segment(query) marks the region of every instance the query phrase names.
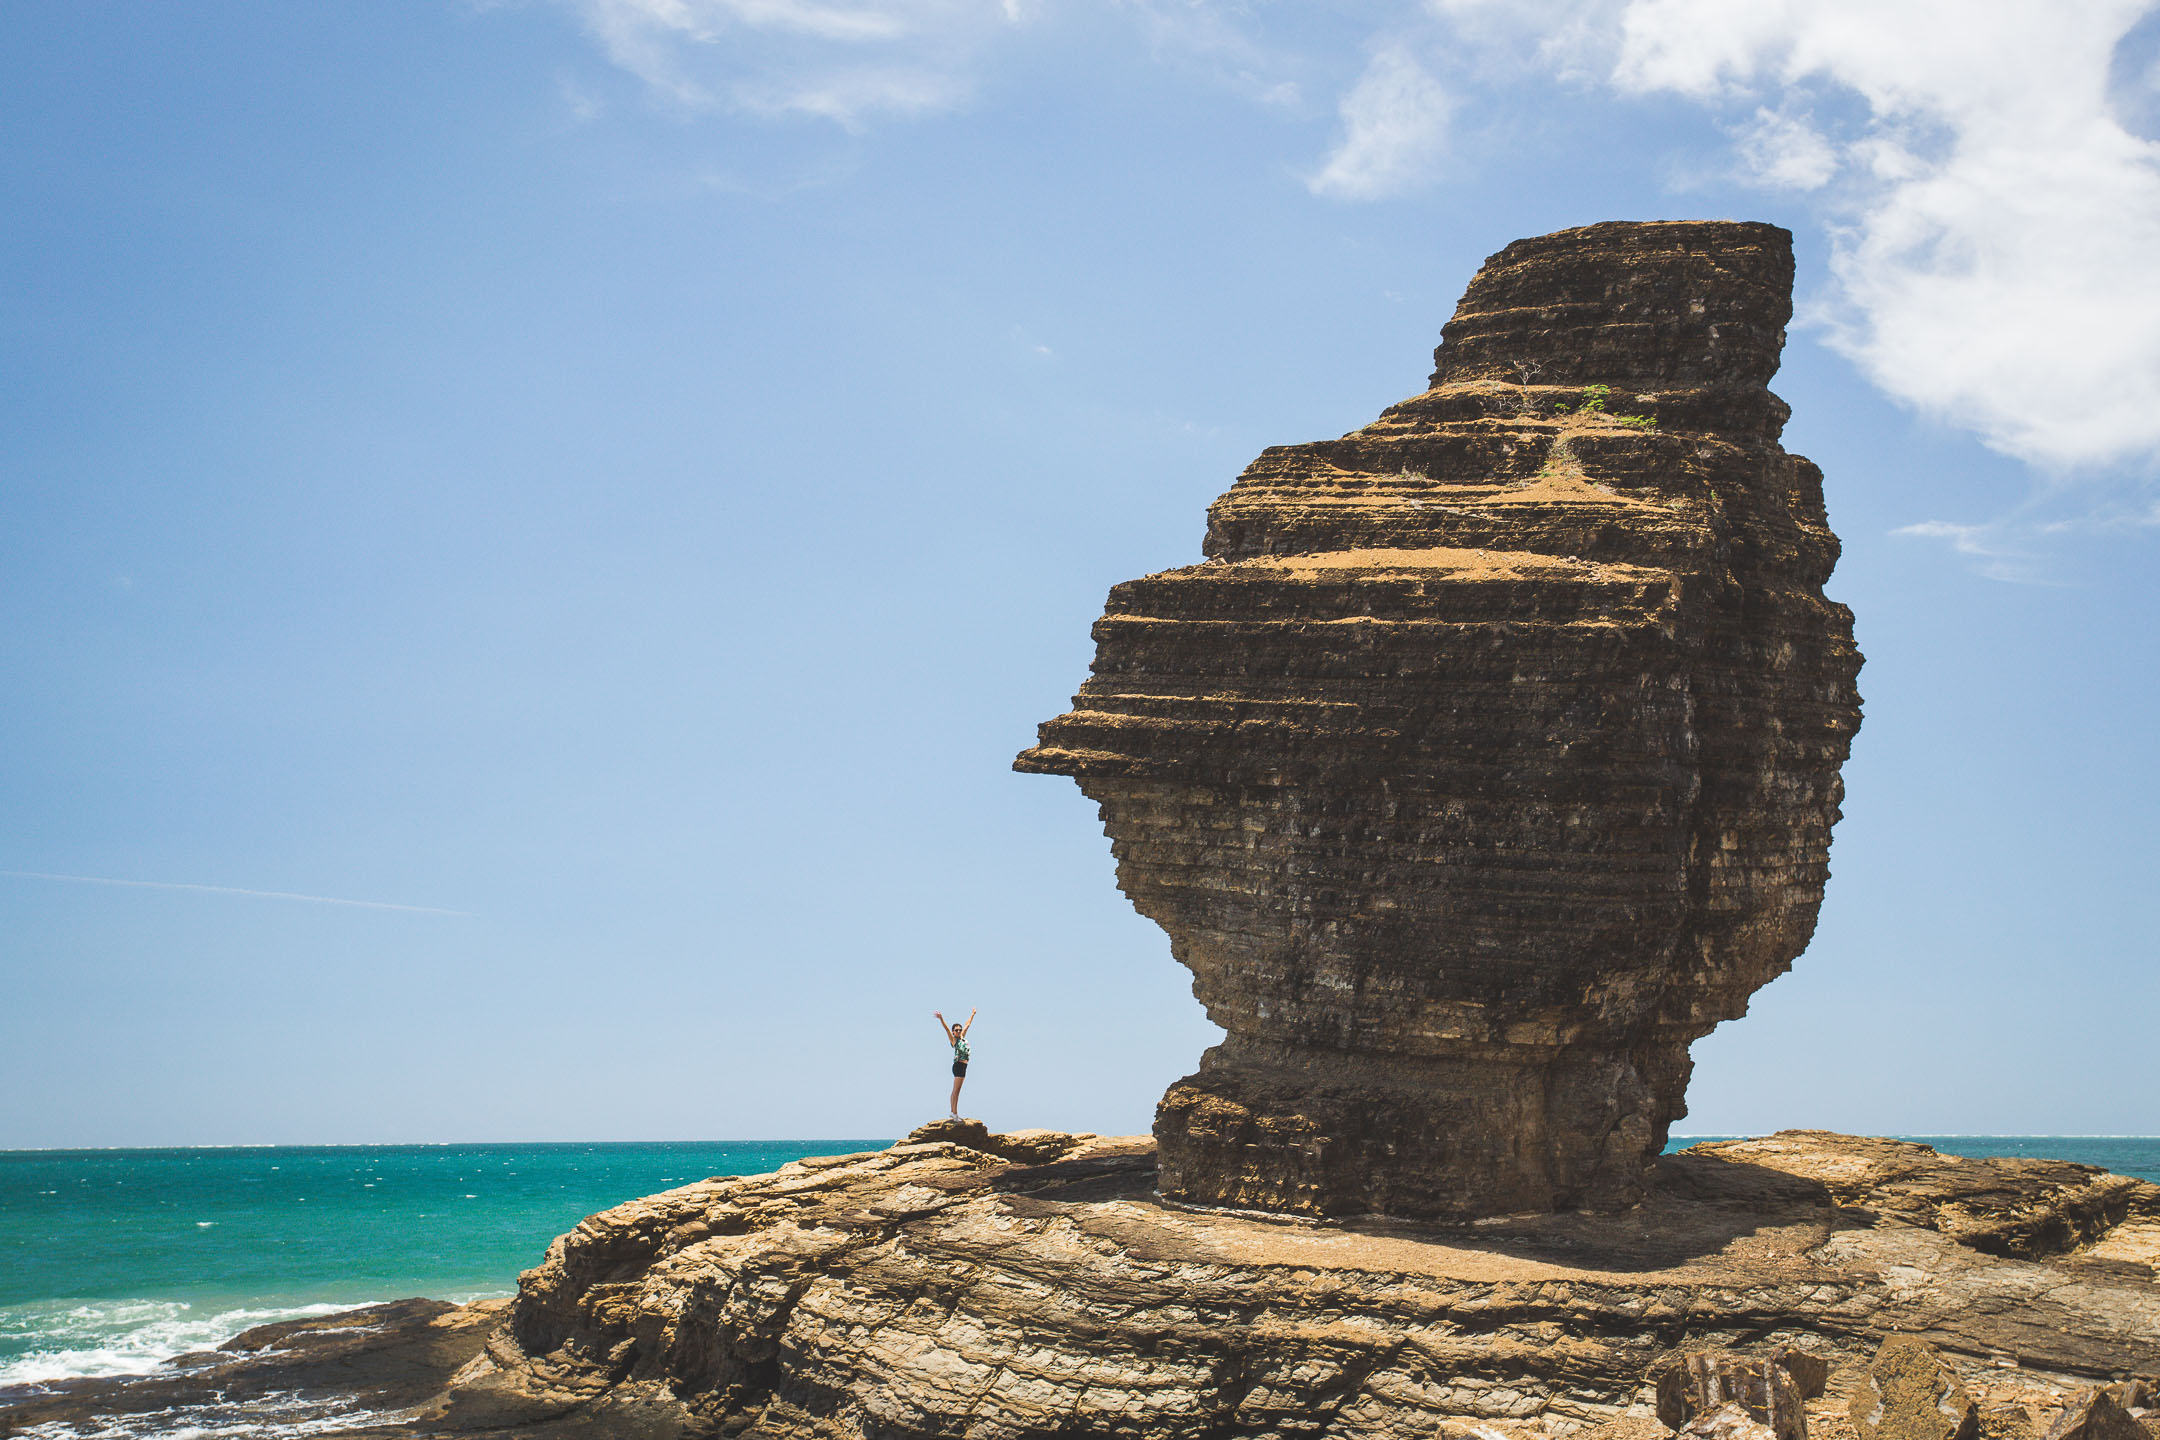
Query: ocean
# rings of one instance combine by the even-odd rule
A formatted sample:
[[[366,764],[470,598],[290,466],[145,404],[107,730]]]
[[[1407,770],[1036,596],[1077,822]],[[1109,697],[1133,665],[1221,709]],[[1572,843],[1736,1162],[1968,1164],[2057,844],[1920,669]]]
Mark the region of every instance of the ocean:
[[[313,1147],[0,1152],[0,1388],[69,1376],[138,1373],[177,1353],[209,1348],[254,1325],[414,1295],[458,1301],[511,1294],[519,1272],[538,1263],[551,1239],[599,1209],[710,1176],[764,1172],[795,1158],[881,1148],[887,1140]],[[2160,1137],[1914,1137],[1949,1153],[2049,1157],[2077,1161],[2160,1182]],[[1674,1148],[1713,1137],[1681,1137]]]
[[[140,1373],[173,1354],[213,1347],[251,1326],[415,1295],[459,1301],[514,1293],[518,1273],[539,1263],[551,1239],[600,1209],[710,1176],[761,1173],[800,1157],[884,1148],[890,1140],[204,1148],[0,1152],[0,1387],[62,1377]]]

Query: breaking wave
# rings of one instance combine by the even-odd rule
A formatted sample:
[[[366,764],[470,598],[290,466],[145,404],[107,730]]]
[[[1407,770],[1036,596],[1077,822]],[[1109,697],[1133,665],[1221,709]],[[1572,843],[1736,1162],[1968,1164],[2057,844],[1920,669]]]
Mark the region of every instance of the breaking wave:
[[[71,1378],[145,1373],[173,1356],[213,1348],[254,1326],[346,1310],[364,1302],[328,1303],[276,1308],[217,1308],[172,1301],[131,1299],[112,1301],[56,1300],[0,1307],[0,1387]]]

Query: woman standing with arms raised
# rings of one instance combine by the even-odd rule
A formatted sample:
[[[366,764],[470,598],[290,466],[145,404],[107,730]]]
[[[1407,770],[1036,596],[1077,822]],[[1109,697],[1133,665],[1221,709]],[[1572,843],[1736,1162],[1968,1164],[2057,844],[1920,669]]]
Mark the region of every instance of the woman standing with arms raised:
[[[953,1081],[949,1105],[951,1118],[958,1119],[958,1100],[967,1071],[970,1052],[966,1037],[978,1012],[971,1008],[969,1020],[964,1024],[946,1021],[942,1012],[935,1012],[942,1033],[952,1046],[952,1071]]]

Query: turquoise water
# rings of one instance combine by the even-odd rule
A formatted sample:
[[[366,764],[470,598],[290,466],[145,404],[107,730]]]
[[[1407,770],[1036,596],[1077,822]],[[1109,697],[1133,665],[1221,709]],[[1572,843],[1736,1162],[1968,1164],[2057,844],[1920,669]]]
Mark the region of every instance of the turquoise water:
[[[552,1238],[599,1209],[709,1176],[765,1172],[800,1156],[880,1149],[887,1141],[841,1141],[353,1147],[0,1152],[0,1387],[63,1376],[132,1373],[182,1351],[211,1347],[252,1325],[414,1294],[457,1300],[512,1293],[518,1272],[538,1262]],[[2077,1161],[2160,1182],[2160,1139],[2128,1137],[1964,1137],[1914,1137],[1952,1154],[2039,1156]],[[1674,1148],[1713,1137],[1681,1137]]]
[[[255,1324],[416,1294],[460,1300],[512,1293],[518,1272],[539,1262],[550,1240],[598,1209],[710,1176],[766,1172],[798,1157],[882,1148],[887,1140],[33,1151],[0,1151],[0,1386],[63,1376],[136,1373],[175,1353],[214,1346]]]

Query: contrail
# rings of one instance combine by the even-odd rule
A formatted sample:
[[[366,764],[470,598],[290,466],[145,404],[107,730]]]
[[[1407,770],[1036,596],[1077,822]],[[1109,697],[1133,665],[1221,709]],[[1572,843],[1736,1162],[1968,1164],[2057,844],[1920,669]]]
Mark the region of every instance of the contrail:
[[[318,904],[467,918],[477,918],[470,912],[442,908],[193,883],[151,881],[7,870],[0,870],[0,877],[219,894],[284,900]]]

